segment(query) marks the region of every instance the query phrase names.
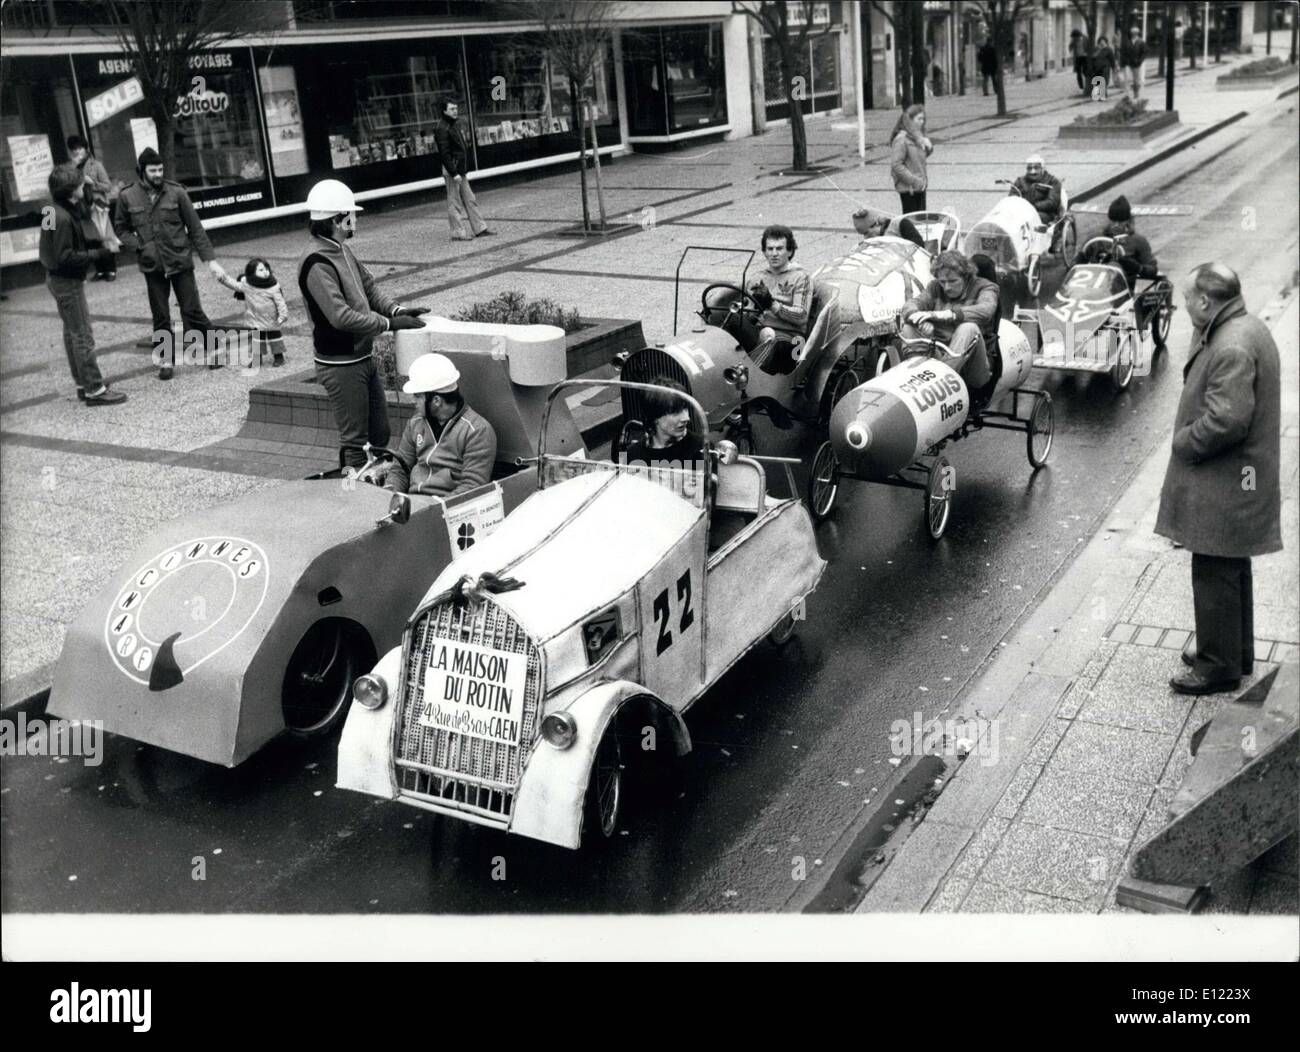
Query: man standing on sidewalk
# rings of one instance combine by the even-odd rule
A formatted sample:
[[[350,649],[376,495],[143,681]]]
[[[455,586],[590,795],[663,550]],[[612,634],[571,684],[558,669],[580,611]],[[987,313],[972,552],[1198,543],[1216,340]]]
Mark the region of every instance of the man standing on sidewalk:
[[[113,225],[121,241],[137,249],[139,266],[146,280],[157,355],[159,334],[166,333],[162,351],[172,351],[160,363],[159,380],[172,379],[175,354],[171,335],[170,292],[174,290],[182,317],[183,335],[195,330],[205,337],[211,324],[202,307],[195,278],[192,254],[196,250],[217,279],[227,278],[183,186],[164,177],[164,164],[156,150],[148,146],[138,157],[138,181],[121,191],[116,203]],[[209,360],[209,367],[216,368],[220,360]]]
[[[1205,263],[1195,270],[1183,293],[1195,329],[1176,418],[1171,456],[1162,491],[1156,531],[1191,551],[1196,638],[1195,654],[1185,650],[1183,660],[1193,668],[1169,681],[1175,692],[1206,695],[1232,689],[1253,669],[1254,643],[1251,557],[1281,550],[1279,461],[1280,455],[1280,369],[1278,349],[1266,325],[1246,312],[1238,276],[1222,263]]]
[[[1089,38],[1076,28],[1071,31],[1069,49],[1078,86],[1081,92],[1086,95],[1090,93],[1089,68],[1088,62],[1091,45]]]
[[[1129,38],[1121,44],[1120,59],[1122,68],[1126,70],[1134,99],[1140,98],[1144,77],[1144,65],[1146,58],[1146,45],[1142,38],[1140,28],[1135,25],[1130,29]]]
[[[468,181],[468,148],[462,131],[457,122],[459,114],[457,102],[446,100],[441,121],[434,129],[435,142],[441,161],[447,193],[448,215],[453,240],[471,240],[478,236],[491,235],[478,210],[476,199]]]

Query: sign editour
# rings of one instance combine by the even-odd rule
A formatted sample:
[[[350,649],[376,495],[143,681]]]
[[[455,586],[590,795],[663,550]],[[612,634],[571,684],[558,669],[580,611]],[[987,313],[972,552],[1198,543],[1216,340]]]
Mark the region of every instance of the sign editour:
[[[140,80],[136,77],[131,77],[106,91],[87,100],[86,105],[87,118],[89,126],[93,127],[109,119],[117,113],[134,105],[144,99],[144,93]]]
[[[527,655],[505,652],[470,643],[435,639],[432,644],[429,662],[424,671],[418,720],[423,725],[509,745],[519,745],[527,670]]]

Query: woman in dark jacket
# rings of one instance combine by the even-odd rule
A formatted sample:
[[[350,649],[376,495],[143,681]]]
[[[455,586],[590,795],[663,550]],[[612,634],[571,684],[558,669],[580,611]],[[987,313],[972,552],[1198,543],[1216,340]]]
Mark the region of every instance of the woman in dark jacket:
[[[1105,36],[1100,36],[1091,62],[1091,78],[1102,77],[1106,88],[1108,90],[1112,74],[1117,65],[1117,60],[1114,52]]]
[[[903,213],[925,211],[928,182],[926,159],[933,151],[932,143],[924,134],[926,123],[926,114],[923,105],[913,104],[902,111],[891,136],[891,172],[896,190],[899,194]]]

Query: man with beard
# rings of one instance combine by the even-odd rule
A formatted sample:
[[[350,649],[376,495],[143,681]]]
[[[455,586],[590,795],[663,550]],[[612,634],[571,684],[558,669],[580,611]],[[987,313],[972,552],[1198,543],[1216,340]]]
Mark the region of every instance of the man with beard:
[[[195,331],[205,336],[211,324],[203,309],[194,275],[193,254],[195,250],[219,280],[227,277],[182,185],[165,178],[163,161],[155,149],[148,147],[138,156],[138,181],[122,190],[116,202],[112,225],[123,243],[136,248],[139,267],[146,280],[154,333],[155,356],[161,351],[159,380],[171,380],[175,355],[171,346],[170,292],[174,290],[181,314],[184,334]],[[217,368],[221,362],[214,357],[208,361],[209,368]]]

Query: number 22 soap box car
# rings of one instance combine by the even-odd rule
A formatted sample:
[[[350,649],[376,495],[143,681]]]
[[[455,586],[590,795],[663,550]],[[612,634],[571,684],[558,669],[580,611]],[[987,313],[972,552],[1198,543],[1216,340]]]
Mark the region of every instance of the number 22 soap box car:
[[[564,333],[552,327],[482,325],[444,321],[399,335],[398,363],[426,350],[442,350],[458,364],[465,400],[494,425],[498,438],[496,480],[447,500],[415,494],[402,498],[358,479],[320,476],[257,491],[235,502],[185,515],[160,529],[131,554],[70,627],[55,673],[48,710],[64,718],[101,721],[107,732],[232,768],[284,731],[305,737],[335,731],[346,714],[353,680],[400,639],[410,609],[445,565],[469,552],[536,488],[536,471],[518,468],[516,457],[530,457],[550,383],[564,375]],[[569,452],[581,449],[581,438],[564,404],[552,414],[553,443]]]
[[[797,501],[768,497],[763,465],[726,443],[683,465],[644,465],[608,459],[581,460],[544,452],[537,461],[538,489],[488,537],[439,574],[411,617],[401,642],[357,683],[338,751],[338,786],[570,848],[615,834],[625,793],[624,766],[678,756],[691,748],[683,713],[764,636],[784,642],[824,570],[807,510]],[[570,386],[605,386],[648,392],[653,385],[571,380],[552,391],[551,399]],[[698,434],[705,433],[705,416],[698,403],[686,395]],[[549,451],[545,419],[539,449]]]

